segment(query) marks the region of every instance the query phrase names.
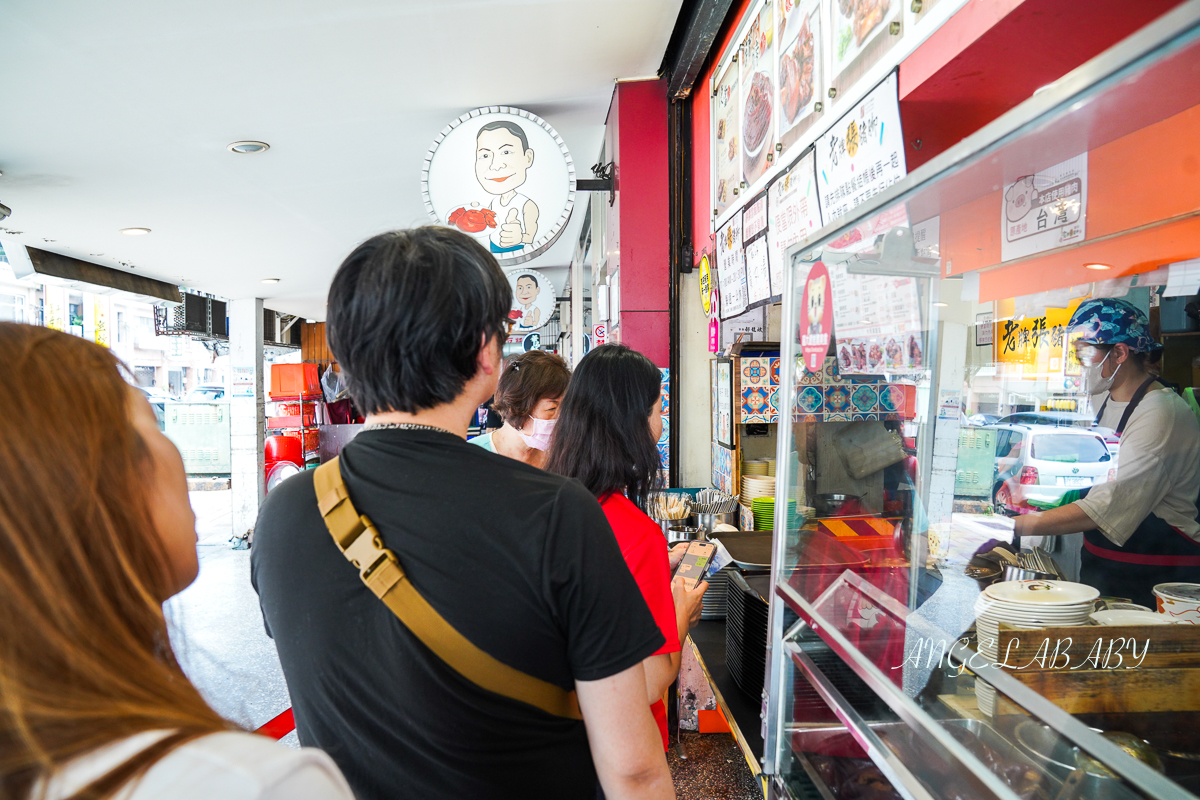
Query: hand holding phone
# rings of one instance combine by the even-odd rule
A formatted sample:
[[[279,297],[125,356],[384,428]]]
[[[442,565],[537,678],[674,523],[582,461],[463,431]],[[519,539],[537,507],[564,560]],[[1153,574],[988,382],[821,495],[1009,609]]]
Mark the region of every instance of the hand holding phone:
[[[692,541],[689,545],[687,550],[674,572],[672,579],[683,578],[684,587],[689,591],[695,588],[698,583],[704,580],[708,565],[716,549],[715,545],[711,542]]]

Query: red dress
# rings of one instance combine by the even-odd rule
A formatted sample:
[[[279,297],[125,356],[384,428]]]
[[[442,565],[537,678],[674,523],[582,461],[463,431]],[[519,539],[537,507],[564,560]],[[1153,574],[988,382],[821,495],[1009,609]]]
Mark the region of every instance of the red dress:
[[[671,590],[668,549],[660,527],[623,495],[613,493],[602,498],[600,503],[614,533],[623,556],[643,595],[645,600],[666,641],[654,655],[674,653],[682,650],[678,635],[674,602]],[[663,739],[664,751],[669,747],[666,709],[662,699],[654,701],[651,708]]]

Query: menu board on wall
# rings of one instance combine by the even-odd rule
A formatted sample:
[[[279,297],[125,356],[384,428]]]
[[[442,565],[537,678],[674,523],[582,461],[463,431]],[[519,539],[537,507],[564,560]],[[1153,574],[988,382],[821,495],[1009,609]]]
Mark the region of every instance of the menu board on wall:
[[[748,203],[743,212],[743,227],[742,234],[745,245],[744,254],[748,306],[752,307],[768,302],[772,294],[767,247],[768,216],[767,211],[767,194],[764,192]]]
[[[883,372],[902,372],[922,369],[924,365],[924,345],[916,278],[847,273],[845,263],[829,264],[833,296],[833,311],[837,341],[836,346],[839,372],[843,374],[879,374]]]
[[[744,255],[742,235],[742,214],[734,214],[731,220],[717,232],[717,252],[720,307],[720,318],[725,319],[740,314],[746,310],[748,304]]]
[[[1083,241],[1085,237],[1087,191],[1087,152],[1037,173],[1022,177],[1005,187],[1002,217],[1001,260],[1007,261]]]
[[[750,23],[739,50],[740,92],[742,107],[740,121],[740,133],[742,144],[742,179],[749,185],[763,175],[768,165],[768,154],[774,152],[776,122],[774,108],[775,101],[773,2],[768,0]]]
[[[831,0],[831,25],[829,46],[831,65],[831,77],[837,79],[878,37],[889,35],[890,23],[899,19],[903,4],[898,0]]]
[[[738,66],[734,63],[727,68],[721,81],[718,85],[712,107],[713,123],[712,140],[714,144],[713,160],[714,170],[714,208],[718,214],[726,209],[736,198],[734,192],[739,185],[740,180],[738,120],[739,116]]]
[[[795,137],[787,135],[815,113],[815,103],[821,96],[821,58],[822,48],[819,0],[777,0],[777,70],[778,95],[776,107],[779,113],[778,136],[787,148]]]
[[[826,223],[836,220],[897,182],[907,175],[898,99],[897,73],[893,71],[857,105],[844,115],[815,143],[822,210]]]
[[[778,295],[782,292],[784,271],[787,266],[787,252],[790,247],[805,240],[822,227],[822,223],[817,192],[814,150],[809,150],[771,184],[768,190],[768,218],[769,265],[773,295]]]

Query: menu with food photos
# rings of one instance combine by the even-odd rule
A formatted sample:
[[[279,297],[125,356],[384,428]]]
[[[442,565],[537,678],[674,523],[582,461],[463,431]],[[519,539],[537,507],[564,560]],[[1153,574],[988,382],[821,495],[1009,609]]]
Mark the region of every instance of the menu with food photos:
[[[848,273],[844,263],[828,264],[833,293],[833,310],[838,366],[840,374],[881,374],[885,372],[907,372],[924,368],[924,344],[916,278]]]
[[[712,133],[714,176],[714,209],[718,214],[736,202],[741,173],[739,162],[740,147],[739,120],[739,107],[738,64],[730,63],[718,85],[712,103],[713,129]]]
[[[904,3],[899,0],[833,0],[830,4],[831,34],[829,43],[831,68],[830,75],[833,80],[838,80],[851,64],[880,37],[890,35],[890,23],[899,20]]]
[[[776,0],[776,34],[778,110],[778,135],[785,147],[790,143],[785,136],[815,112],[815,103],[820,100],[821,51],[820,0]]]
[[[762,7],[758,15],[751,20],[739,49],[738,64],[740,75],[741,101],[742,179],[749,186],[763,174],[769,165],[768,156],[774,152],[776,122],[774,118],[775,86],[773,2],[769,0]]]

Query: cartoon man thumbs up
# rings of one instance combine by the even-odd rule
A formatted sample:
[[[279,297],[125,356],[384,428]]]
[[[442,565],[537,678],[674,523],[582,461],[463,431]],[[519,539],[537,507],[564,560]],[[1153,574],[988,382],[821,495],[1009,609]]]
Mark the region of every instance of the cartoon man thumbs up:
[[[511,247],[522,244],[524,232],[521,224],[518,218],[518,212],[516,208],[510,208],[508,215],[500,227],[499,236],[501,247]]]

